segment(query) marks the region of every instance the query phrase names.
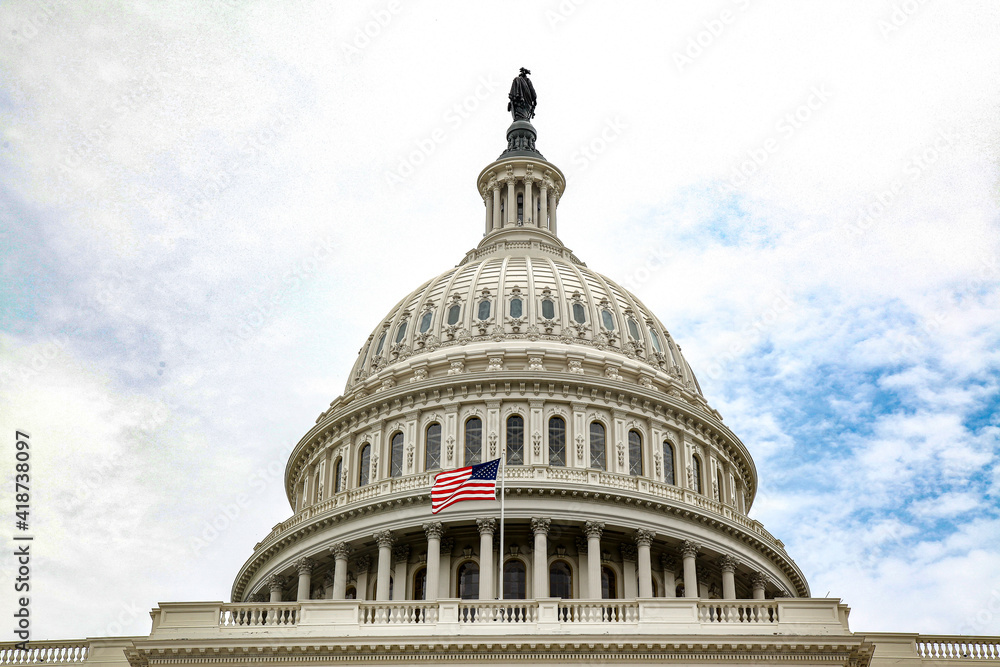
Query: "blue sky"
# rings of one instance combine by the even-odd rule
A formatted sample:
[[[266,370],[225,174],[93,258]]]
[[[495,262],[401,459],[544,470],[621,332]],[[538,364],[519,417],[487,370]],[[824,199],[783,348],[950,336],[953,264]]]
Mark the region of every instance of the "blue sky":
[[[0,423],[5,433],[28,429],[36,441],[37,638],[147,633],[149,608],[162,600],[227,599],[232,579],[255,543],[290,514],[280,483],[286,454],[341,389],[359,348],[376,323],[404,293],[453,265],[480,239],[483,213],[474,178],[503,149],[508,80],[526,65],[538,91],[538,148],[568,174],[559,214],[560,236],[588,265],[631,288],[665,323],[695,369],[706,395],[755,457],[761,484],[752,514],[785,543],[817,594],[841,597],[852,606],[853,629],[1000,635],[1000,471],[997,467],[1000,393],[1000,241],[997,230],[1000,54],[995,47],[1000,10],[987,0],[920,4],[900,15],[892,1],[647,3],[556,2],[487,4],[418,2],[273,5],[227,0],[181,5],[53,2],[0,4]],[[0,492],[3,513],[12,505],[7,484]]]

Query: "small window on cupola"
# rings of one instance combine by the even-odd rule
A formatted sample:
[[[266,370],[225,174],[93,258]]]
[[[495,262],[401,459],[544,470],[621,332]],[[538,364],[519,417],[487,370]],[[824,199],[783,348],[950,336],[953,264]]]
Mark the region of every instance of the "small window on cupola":
[[[584,307],[581,303],[578,302],[573,304],[572,308],[574,320],[578,323],[582,324],[586,323],[586,315]]]
[[[375,356],[379,356],[383,349],[386,336],[386,332],[383,332],[380,337],[375,351]]]
[[[449,308],[447,320],[448,325],[454,325],[458,323],[460,317],[461,311],[461,304],[455,303]]]
[[[554,311],[554,302],[550,299],[545,299],[541,301],[542,313],[543,318],[548,319],[554,319],[555,314]]]
[[[610,331],[614,331],[615,327],[613,316],[611,312],[607,309],[602,309],[601,313],[602,321],[604,328]]]
[[[403,320],[398,326],[395,338],[395,343],[398,344],[402,341],[405,335],[407,326],[407,320]]]
[[[640,335],[639,331],[638,326],[635,320],[630,317],[627,321],[628,330],[630,337],[637,341],[640,340]]]
[[[651,327],[648,329],[653,346],[656,352],[662,354],[662,349],[660,341],[658,336],[655,330]]]
[[[421,319],[419,327],[419,333],[426,333],[429,329],[431,325],[433,317],[433,311],[429,311],[425,312]]]
[[[509,309],[510,313],[510,317],[516,319],[522,317],[523,311],[523,303],[522,299],[514,297],[510,301]]]
[[[491,311],[491,303],[488,299],[484,299],[479,303],[478,308],[478,319],[482,321],[489,319]]]

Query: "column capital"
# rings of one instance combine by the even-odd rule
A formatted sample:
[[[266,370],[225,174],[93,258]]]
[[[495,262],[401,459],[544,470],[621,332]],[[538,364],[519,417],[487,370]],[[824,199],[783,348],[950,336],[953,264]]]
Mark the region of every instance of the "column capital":
[[[440,551],[441,555],[449,555],[452,553],[454,546],[454,542],[453,538],[441,538]]]
[[[548,535],[551,527],[551,519],[547,518],[531,518],[531,527],[533,534],[537,535],[542,534]]]
[[[410,547],[406,545],[400,545],[394,547],[393,552],[393,558],[398,561],[408,562],[409,557],[410,553]]]
[[[267,602],[269,598],[268,593],[266,593],[262,590],[259,590],[251,595],[247,602],[256,603],[262,603]]]
[[[476,521],[480,535],[488,534],[492,535],[495,533],[497,522],[495,518],[480,518]]]
[[[330,570],[324,575],[323,582],[325,586],[333,586],[335,579],[335,574],[333,570]]]
[[[637,560],[638,552],[636,545],[625,543],[620,544],[620,550],[623,561],[634,562]]]
[[[345,542],[339,542],[332,545],[329,550],[333,555],[336,560],[346,560],[350,555],[353,549]]]
[[[669,571],[676,571],[677,565],[677,561],[675,557],[667,554],[662,554],[660,557],[660,563],[662,568]]]
[[[577,537],[575,541],[578,553],[581,554],[586,554],[588,551],[588,540],[584,537]]]
[[[768,581],[767,577],[761,572],[756,572],[751,576],[750,580],[753,588],[758,588],[765,589]]]
[[[726,572],[733,573],[738,565],[737,559],[730,555],[724,555],[719,559],[718,563],[722,572]]]
[[[635,545],[649,547],[651,545],[656,533],[650,530],[644,529],[637,529],[634,535]]]
[[[307,574],[311,574],[312,571],[315,564],[311,558],[305,557],[299,559],[294,563],[299,575]]]
[[[681,553],[686,558],[693,558],[697,556],[701,549],[701,545],[691,540],[685,540],[681,546]]]
[[[583,529],[588,538],[594,537],[601,538],[605,525],[603,522],[587,521],[585,524]]]
[[[427,539],[441,539],[444,531],[442,522],[438,521],[431,521],[423,524],[422,527],[425,532]]]
[[[376,542],[379,548],[391,547],[395,540],[391,532],[392,531],[385,530],[379,531],[373,534],[373,538]]]
[[[285,578],[281,576],[276,574],[271,574],[267,579],[267,586],[271,591],[278,590],[280,591],[285,585]]]

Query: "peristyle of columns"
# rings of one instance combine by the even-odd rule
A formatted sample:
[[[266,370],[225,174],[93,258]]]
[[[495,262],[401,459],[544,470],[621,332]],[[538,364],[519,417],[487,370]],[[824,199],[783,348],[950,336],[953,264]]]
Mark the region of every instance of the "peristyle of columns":
[[[285,582],[284,578],[278,575],[271,575],[267,581],[270,595],[269,600],[271,602],[282,602],[282,591]]]
[[[422,524],[427,538],[426,581],[425,590],[425,599],[429,601],[437,600],[439,587],[441,558],[440,551],[443,528],[441,521],[433,521]]]
[[[602,598],[601,571],[601,551],[600,542],[604,527],[604,522],[587,521],[584,526],[584,532],[587,537],[588,545],[588,590],[591,598],[598,599]]]
[[[730,600],[736,599],[735,580],[735,571],[738,564],[737,560],[733,556],[725,555],[719,559],[719,564],[722,574],[722,595],[723,599]]]
[[[698,583],[696,565],[696,559],[701,547],[696,543],[690,540],[685,540],[682,545],[681,552],[683,559],[683,566],[685,593],[685,598],[695,598],[699,597]]]
[[[637,549],[638,577],[638,596],[641,598],[653,598],[652,582],[651,559],[650,549],[655,534],[653,531],[642,529],[637,529],[634,538]]]
[[[333,599],[341,600],[345,599],[346,593],[347,570],[348,558],[351,552],[350,548],[346,543],[341,542],[333,545],[330,550],[334,557],[334,575],[332,591],[331,595]]]
[[[311,583],[311,575],[314,565],[313,561],[310,558],[304,557],[297,560],[295,564],[298,572],[297,601],[306,600],[310,599]]]
[[[765,593],[767,580],[764,574],[760,572],[756,572],[751,578],[753,599],[765,599]]]

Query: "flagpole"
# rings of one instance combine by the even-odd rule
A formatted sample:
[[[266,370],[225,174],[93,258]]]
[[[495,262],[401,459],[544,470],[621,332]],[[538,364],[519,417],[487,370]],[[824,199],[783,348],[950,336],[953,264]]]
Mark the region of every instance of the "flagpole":
[[[504,570],[504,522],[505,514],[504,510],[505,506],[505,451],[501,455],[501,465],[500,469],[501,481],[500,529],[499,553],[499,595],[498,599],[502,601],[504,598],[504,580],[503,576]]]

